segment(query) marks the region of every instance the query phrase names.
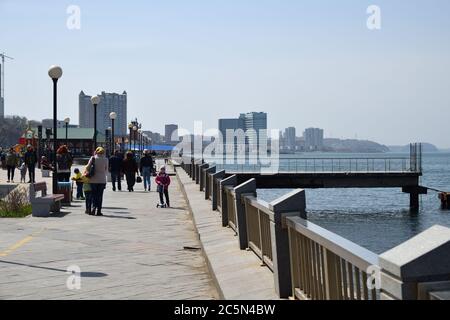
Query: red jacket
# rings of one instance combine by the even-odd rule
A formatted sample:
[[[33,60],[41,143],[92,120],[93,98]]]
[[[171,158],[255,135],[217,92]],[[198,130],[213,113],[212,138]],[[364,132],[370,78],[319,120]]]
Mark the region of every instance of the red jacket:
[[[163,185],[165,189],[167,189],[171,182],[170,176],[167,174],[162,174],[164,175],[158,174],[155,180],[158,185]]]

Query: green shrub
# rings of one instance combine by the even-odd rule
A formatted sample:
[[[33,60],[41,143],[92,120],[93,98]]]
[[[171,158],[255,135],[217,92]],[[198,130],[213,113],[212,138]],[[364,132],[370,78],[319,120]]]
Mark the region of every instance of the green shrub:
[[[5,218],[20,218],[28,216],[32,213],[32,208],[27,196],[27,192],[22,188],[17,188],[12,191],[2,200],[0,200],[0,217]]]

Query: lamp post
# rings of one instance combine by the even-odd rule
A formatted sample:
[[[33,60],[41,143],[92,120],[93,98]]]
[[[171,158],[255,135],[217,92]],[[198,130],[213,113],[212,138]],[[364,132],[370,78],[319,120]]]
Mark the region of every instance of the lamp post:
[[[133,125],[131,122],[128,126],[129,130],[129,149],[131,152],[132,148],[132,135]]]
[[[98,149],[97,148],[97,105],[98,105],[100,101],[100,97],[98,96],[93,96],[91,99],[91,103],[93,104],[94,110],[94,150]]]
[[[111,112],[109,116],[111,120],[111,135],[112,145],[111,150],[113,155],[115,151],[115,131],[114,124],[116,117],[117,119],[117,114],[115,112]]]
[[[138,139],[139,147],[139,153],[143,152],[142,151],[142,129],[138,129],[138,137],[139,141]]]
[[[70,117],[69,119],[68,117],[64,119],[65,127],[65,132],[66,136],[65,137],[65,143],[68,148],[68,126],[70,122]]]
[[[53,83],[53,157],[52,161],[54,170],[52,177],[53,186],[52,184],[53,195],[57,193],[57,169],[56,162],[57,140],[57,84],[58,80],[62,77],[63,72],[61,67],[54,65],[49,68],[48,75],[52,79]]]
[[[137,129],[138,129],[136,125],[134,126],[133,127],[133,133],[134,145],[133,152],[137,151],[136,150],[136,133]]]

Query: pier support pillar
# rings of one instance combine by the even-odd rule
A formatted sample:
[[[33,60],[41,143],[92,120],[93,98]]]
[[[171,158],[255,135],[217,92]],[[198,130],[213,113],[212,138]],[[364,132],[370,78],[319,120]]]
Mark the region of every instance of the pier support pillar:
[[[407,193],[409,193],[410,197],[410,209],[414,211],[418,211],[420,206],[419,200],[419,195],[428,193],[428,189],[424,187],[420,186],[407,186],[409,187],[404,187],[402,188],[402,192]]]
[[[220,190],[222,202],[222,226],[227,228],[228,224],[228,203],[227,198],[224,187],[226,186],[230,186],[235,187],[237,184],[237,177],[238,176],[234,175],[225,179],[220,182]]]
[[[246,250],[248,247],[247,222],[246,210],[245,209],[245,204],[242,203],[242,197],[246,195],[254,196],[256,197],[256,179],[251,179],[246,182],[234,188],[235,196],[236,215],[237,221],[237,227],[239,239],[239,245],[241,250]]]

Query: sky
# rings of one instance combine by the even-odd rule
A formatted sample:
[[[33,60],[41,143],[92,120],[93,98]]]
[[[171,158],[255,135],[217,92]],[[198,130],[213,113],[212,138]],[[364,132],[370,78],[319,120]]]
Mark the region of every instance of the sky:
[[[52,85],[47,73],[49,65],[61,65],[64,73],[59,82],[59,119],[69,117],[78,124],[78,94],[82,90],[87,94],[128,91],[128,119],[137,117],[146,130],[163,132],[165,123],[178,123],[181,127],[192,130],[195,120],[204,121],[204,128],[217,128],[217,118],[237,117],[241,112],[263,111],[268,113],[268,125],[271,130],[295,126],[299,136],[306,127],[324,127],[326,137],[367,139],[390,145],[406,144],[413,141],[431,142],[443,148],[450,148],[450,0],[225,0],[153,0],[147,1],[65,0],[0,0],[0,51],[16,59],[6,63],[5,104],[6,114],[16,114],[39,120],[52,117]],[[367,7],[377,5],[381,11],[381,30],[369,30]],[[67,9],[71,4],[80,7],[80,29],[67,29]]]

